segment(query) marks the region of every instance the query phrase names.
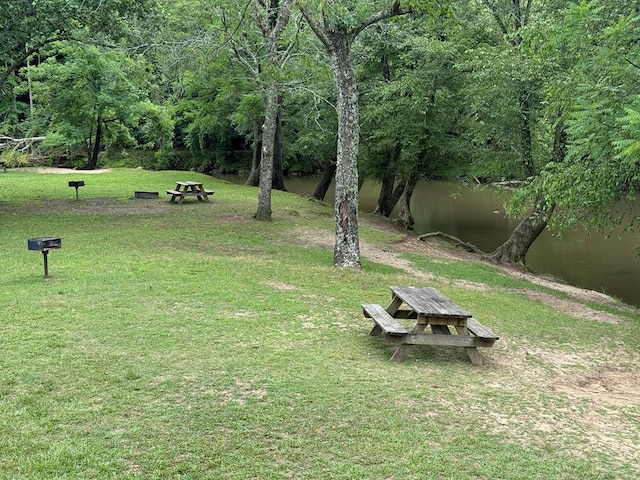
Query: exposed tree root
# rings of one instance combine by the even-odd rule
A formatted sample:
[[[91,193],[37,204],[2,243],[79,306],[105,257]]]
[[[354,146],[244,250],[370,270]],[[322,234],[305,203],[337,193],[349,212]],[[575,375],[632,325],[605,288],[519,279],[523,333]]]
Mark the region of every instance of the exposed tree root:
[[[426,239],[436,237],[440,237],[457,246],[464,248],[466,251],[474,253],[484,257],[489,255],[471,243],[465,242],[456,237],[443,232],[430,232],[432,233],[423,234],[418,236],[418,239],[426,242]]]

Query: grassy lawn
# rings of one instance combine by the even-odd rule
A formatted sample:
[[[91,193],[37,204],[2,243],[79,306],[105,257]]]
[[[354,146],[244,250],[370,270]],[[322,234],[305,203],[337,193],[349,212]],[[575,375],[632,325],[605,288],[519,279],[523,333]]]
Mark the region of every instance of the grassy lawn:
[[[530,292],[563,298],[562,294],[503,274],[486,264],[407,253],[397,255],[411,270],[365,257],[360,272],[332,268],[332,253],[319,239],[332,239],[333,209],[292,194],[273,192],[274,222],[256,222],[257,190],[189,172],[154,172],[120,169],[105,173],[43,174],[19,169],[0,174],[0,223],[3,245],[0,262],[0,479],[172,478],[211,479],[633,479],[640,477],[640,314],[623,308],[590,304],[618,321],[579,318],[557,310],[525,293]],[[486,365],[474,367],[462,350],[446,348],[415,348],[401,365],[389,361],[393,349],[380,338],[368,337],[371,321],[362,317],[360,303],[389,303],[389,285],[434,286],[453,299],[502,337],[493,348],[482,350]],[[164,190],[173,188],[176,180],[200,180],[215,193],[210,204],[187,199],[183,205],[170,204]],[[404,235],[379,228],[363,214],[361,230],[362,243],[381,250],[393,250]],[[28,237],[62,236],[62,249],[49,253],[50,279],[43,279],[42,254],[27,250]],[[160,200],[132,200],[134,190],[160,191]],[[77,200],[68,180],[85,180]]]

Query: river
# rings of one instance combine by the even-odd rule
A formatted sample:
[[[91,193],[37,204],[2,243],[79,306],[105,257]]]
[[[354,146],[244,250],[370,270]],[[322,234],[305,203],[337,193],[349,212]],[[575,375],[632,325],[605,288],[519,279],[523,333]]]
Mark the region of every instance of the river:
[[[559,238],[546,230],[533,244],[527,255],[527,266],[533,271],[552,275],[572,285],[603,292],[618,298],[631,305],[640,306],[640,262],[637,258],[637,250],[640,245],[640,238],[637,233],[628,233],[620,238],[614,236],[607,238],[600,234],[588,234],[583,231],[572,231]],[[442,231],[473,244],[487,252],[492,251],[507,239],[519,220],[507,218],[504,211],[504,204],[510,195],[508,191],[492,188],[481,188],[448,182],[424,181],[416,187],[411,206],[415,222],[414,229],[419,234],[436,231]],[[375,207],[381,184],[366,181],[360,193],[360,211],[372,212]],[[288,190],[295,193],[312,194],[318,179],[311,177],[287,177],[284,182]],[[225,175],[223,179],[236,183],[244,183],[244,177]],[[330,206],[333,202],[334,192],[331,188],[325,200]],[[640,216],[640,205],[635,213]]]

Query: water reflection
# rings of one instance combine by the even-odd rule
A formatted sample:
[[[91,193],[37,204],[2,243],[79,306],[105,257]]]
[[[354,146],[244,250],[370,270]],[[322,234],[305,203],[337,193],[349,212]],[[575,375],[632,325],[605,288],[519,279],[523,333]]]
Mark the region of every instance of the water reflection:
[[[607,239],[601,235],[576,231],[559,238],[546,231],[534,243],[527,256],[527,266],[536,272],[552,274],[572,285],[604,292],[622,299],[631,305],[640,305],[640,290],[636,287],[640,276],[640,262],[636,257],[636,250],[640,242],[637,234],[627,234],[620,239],[612,237]],[[509,197],[509,192],[490,188],[479,188],[446,182],[429,181],[420,183],[415,190],[411,207],[415,222],[415,233],[440,231],[453,235],[473,244],[489,253],[506,240],[519,221],[506,217],[503,205]],[[360,193],[360,209],[365,212],[373,212],[381,185],[371,182],[366,182]],[[290,192],[312,194],[318,179],[305,177],[290,177],[285,180],[286,187]],[[236,176],[224,176],[226,180],[236,183],[244,183],[244,179]],[[331,188],[326,197],[327,203],[332,204],[335,192]]]

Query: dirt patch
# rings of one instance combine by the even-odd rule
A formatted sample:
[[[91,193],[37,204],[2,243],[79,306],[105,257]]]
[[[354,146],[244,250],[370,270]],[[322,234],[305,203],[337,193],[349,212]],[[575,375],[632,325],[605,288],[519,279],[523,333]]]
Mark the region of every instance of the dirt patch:
[[[129,198],[117,199],[109,197],[95,197],[93,198],[80,198],[79,200],[71,199],[66,200],[56,199],[38,199],[40,203],[33,203],[26,205],[12,205],[12,211],[18,214],[22,213],[41,214],[56,214],[60,213],[71,214],[89,214],[102,215],[121,214],[128,215],[165,213],[171,211],[174,205],[170,204],[166,199],[141,199]]]
[[[594,371],[565,376],[551,386],[555,390],[573,396],[590,399],[594,401],[620,405],[629,405],[640,404],[640,372],[614,367],[601,367]]]
[[[44,174],[66,174],[81,173],[82,175],[89,174],[87,175],[106,173],[111,171],[111,169],[105,169],[83,170],[65,168],[47,167],[26,167],[19,169],[22,171],[27,171]]]
[[[542,292],[530,290],[522,290],[521,293],[531,298],[551,307],[556,311],[578,318],[595,321],[616,324],[623,322],[625,319],[619,316],[606,312],[596,310],[578,302],[568,299],[559,298],[553,295]],[[581,295],[585,300],[590,301],[594,296],[599,298],[599,292],[592,292],[593,296],[590,296],[587,292]],[[610,305],[610,299],[607,299],[603,302],[596,302],[605,305]],[[549,287],[564,292],[563,285],[561,283],[559,288]]]

